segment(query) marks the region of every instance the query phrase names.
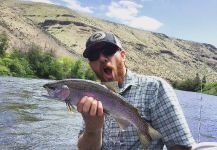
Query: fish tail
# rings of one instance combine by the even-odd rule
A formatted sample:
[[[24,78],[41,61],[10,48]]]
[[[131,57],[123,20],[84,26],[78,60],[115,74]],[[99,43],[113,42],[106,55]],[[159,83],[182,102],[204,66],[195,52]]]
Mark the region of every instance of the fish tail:
[[[161,138],[162,136],[159,132],[149,125],[148,132],[151,138],[151,139],[156,140]]]
[[[138,133],[140,141],[145,149],[147,149],[148,146],[151,140],[161,139],[160,138],[162,137],[160,133],[149,125],[148,125],[146,129],[147,129],[147,131],[143,131],[143,130],[138,131]]]
[[[140,132],[139,133],[139,137],[140,141],[142,144],[144,149],[148,149],[147,148],[149,144],[150,140],[147,136],[148,135],[145,135]]]

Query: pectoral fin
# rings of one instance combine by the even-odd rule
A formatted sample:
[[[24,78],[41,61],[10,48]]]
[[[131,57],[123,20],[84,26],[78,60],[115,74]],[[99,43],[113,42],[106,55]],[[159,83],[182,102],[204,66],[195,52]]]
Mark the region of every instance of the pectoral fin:
[[[71,105],[68,101],[64,101],[66,102],[66,106],[68,111],[76,111],[76,107],[73,105]]]

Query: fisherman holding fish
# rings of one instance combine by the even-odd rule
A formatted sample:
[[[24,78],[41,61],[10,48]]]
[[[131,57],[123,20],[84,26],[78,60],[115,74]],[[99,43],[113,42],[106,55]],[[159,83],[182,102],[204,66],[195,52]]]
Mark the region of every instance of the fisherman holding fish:
[[[101,81],[101,84],[93,81],[78,79],[68,79],[46,84],[44,86],[52,98],[56,98],[66,103],[70,108],[75,105],[77,106],[77,110],[82,114],[84,122],[84,127],[79,136],[78,145],[79,150],[140,150],[144,149],[153,150],[162,150],[165,144],[168,150],[191,150],[194,143],[193,139],[186,121],[178,101],[174,90],[166,81],[158,77],[141,75],[133,72],[128,69],[125,64],[126,56],[126,52],[123,48],[117,36],[110,32],[96,32],[90,36],[86,43],[86,48],[84,51],[83,56],[88,59],[90,66],[97,76]]]
[[[174,91],[170,85],[164,80],[158,77],[141,75],[135,73],[126,68],[125,62],[126,58],[126,52],[123,48],[117,36],[110,32],[94,32],[89,38],[86,43],[86,48],[84,51],[83,56],[89,60],[89,64],[92,69],[100,80],[104,82],[118,81],[119,92],[125,99],[129,103],[138,109],[138,112],[145,121],[149,122],[152,127],[161,134],[161,138],[153,140],[150,140],[150,142],[145,148],[149,150],[162,150],[164,145],[166,145],[167,149],[176,150],[190,150],[194,142],[188,126]],[[101,99],[95,99],[90,96],[83,96],[77,106],[77,110],[82,114],[85,124],[84,132],[79,136],[78,147],[80,150],[101,149],[111,150],[144,149],[139,135],[136,128],[132,125],[130,125],[123,130],[120,129],[118,123],[109,115],[104,115],[103,105],[102,104]]]

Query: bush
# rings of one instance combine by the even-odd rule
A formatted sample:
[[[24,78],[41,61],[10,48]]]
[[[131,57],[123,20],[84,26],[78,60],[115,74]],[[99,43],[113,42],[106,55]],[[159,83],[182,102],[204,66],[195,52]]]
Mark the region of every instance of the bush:
[[[5,75],[10,76],[11,75],[10,71],[7,67],[0,64],[0,75]]]
[[[97,79],[97,78],[95,74],[89,66],[88,67],[85,73],[85,79],[96,81]]]
[[[22,65],[18,59],[13,59],[10,63],[9,65],[8,63],[8,68],[9,68],[12,75],[15,76],[20,76],[21,77],[26,76],[26,72],[24,66],[22,66]]]
[[[71,73],[71,77],[76,78],[85,79],[85,75],[86,69],[84,62],[81,60],[77,60],[73,66],[72,65]]]
[[[35,46],[32,46],[27,53],[27,59],[31,68],[34,72],[34,74],[40,78],[49,78],[51,69],[51,65],[55,59],[54,54],[53,54],[50,52],[41,52],[43,51],[39,48]]]
[[[70,76],[71,71],[72,67],[75,62],[72,58],[66,57],[60,57],[58,58],[54,60],[56,61],[53,61],[51,69],[51,73],[56,79],[60,79],[69,78]]]
[[[87,63],[81,60],[75,60],[71,58],[67,57],[62,57],[56,58],[54,54],[51,52],[43,52],[41,48],[38,47],[33,45],[27,52],[21,52],[23,51],[17,49],[13,51],[13,53],[6,55],[5,56],[3,49],[4,51],[7,46],[7,38],[1,38],[4,39],[1,46],[2,50],[2,54],[0,58],[0,75],[9,75],[23,77],[34,77],[55,79],[74,78],[79,78],[83,79],[96,80],[96,76],[95,75]]]
[[[199,77],[199,74],[196,74],[196,77],[192,79],[187,79],[183,81],[176,81],[173,83],[173,87],[178,89],[180,90],[191,91],[195,91],[195,92],[200,90],[202,86],[202,83]]]
[[[214,83],[207,83],[205,84],[203,89],[202,92],[207,94],[216,95],[217,95],[217,82],[212,82]]]
[[[93,81],[97,80],[97,78],[95,74],[87,63],[81,60],[77,60],[72,67],[71,72],[71,77],[73,78],[77,78],[84,79],[95,80]]]
[[[4,34],[0,34],[0,57],[4,56],[7,48],[8,48],[8,39],[7,35],[3,33]]]

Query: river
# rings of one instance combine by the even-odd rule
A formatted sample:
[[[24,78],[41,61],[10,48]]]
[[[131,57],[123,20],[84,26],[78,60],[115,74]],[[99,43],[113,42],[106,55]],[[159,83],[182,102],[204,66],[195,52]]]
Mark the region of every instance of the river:
[[[32,149],[36,150],[47,149],[76,149],[77,139],[82,122],[81,115],[76,112],[68,112],[65,104],[58,101],[49,99],[44,97],[47,93],[45,89],[43,89],[42,85],[50,81],[49,80],[17,78],[13,77],[0,77],[0,149]],[[204,94],[180,91],[176,91],[181,105],[192,133],[197,142],[217,141],[217,96],[213,96]]]

